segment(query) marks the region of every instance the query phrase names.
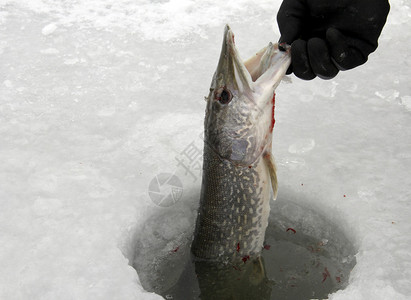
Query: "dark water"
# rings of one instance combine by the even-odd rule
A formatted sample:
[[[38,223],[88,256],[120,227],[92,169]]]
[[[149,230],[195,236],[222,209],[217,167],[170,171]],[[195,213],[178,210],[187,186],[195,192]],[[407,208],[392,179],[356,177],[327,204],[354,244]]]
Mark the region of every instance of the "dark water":
[[[347,286],[350,272],[355,264],[355,252],[354,248],[338,227],[317,213],[289,202],[280,203],[272,209],[269,225],[267,229],[265,246],[260,257],[252,257],[236,264],[216,265],[211,263],[201,262],[193,263],[190,253],[190,247],[192,236],[188,234],[179,238],[178,246],[166,252],[151,250],[151,258],[147,260],[147,252],[137,250],[134,264],[144,288],[161,295],[166,299],[184,300],[189,299],[232,299],[245,300],[255,299],[262,300],[267,299],[287,300],[326,299],[329,294]]]

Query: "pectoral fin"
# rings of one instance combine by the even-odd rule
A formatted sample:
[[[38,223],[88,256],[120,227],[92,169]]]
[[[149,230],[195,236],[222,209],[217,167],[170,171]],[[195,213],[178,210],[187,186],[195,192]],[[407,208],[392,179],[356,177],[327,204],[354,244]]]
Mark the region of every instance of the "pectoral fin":
[[[277,196],[278,189],[278,185],[276,173],[276,167],[271,153],[267,152],[265,152],[263,157],[266,165],[269,171],[272,186],[273,194],[273,199],[275,200]]]

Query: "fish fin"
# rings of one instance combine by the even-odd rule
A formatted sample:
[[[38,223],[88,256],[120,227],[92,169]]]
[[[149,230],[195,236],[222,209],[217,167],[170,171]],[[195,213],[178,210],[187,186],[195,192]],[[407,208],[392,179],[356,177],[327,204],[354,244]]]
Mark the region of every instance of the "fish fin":
[[[276,172],[276,168],[274,160],[271,153],[267,152],[265,152],[263,158],[264,156],[264,160],[269,172],[270,176],[273,193],[273,199],[275,200],[277,196],[278,190],[278,185]]]
[[[250,282],[256,286],[262,282],[266,277],[266,275],[263,258],[260,256],[253,260],[252,271],[251,275],[253,275],[249,277]]]

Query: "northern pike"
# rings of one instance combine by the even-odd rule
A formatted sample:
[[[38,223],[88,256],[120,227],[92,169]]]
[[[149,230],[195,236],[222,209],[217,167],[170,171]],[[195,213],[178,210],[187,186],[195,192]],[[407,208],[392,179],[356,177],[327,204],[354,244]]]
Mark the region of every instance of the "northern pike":
[[[277,193],[277,181],[275,165],[271,154],[273,129],[274,125],[275,90],[290,64],[290,50],[280,51],[277,44],[271,43],[244,63],[241,59],[235,45],[233,32],[227,24],[225,28],[221,53],[216,71],[213,77],[207,101],[205,118],[202,186],[200,203],[192,247],[192,253],[196,259],[212,261],[232,261],[259,254],[262,249],[269,216],[271,191],[275,199]]]

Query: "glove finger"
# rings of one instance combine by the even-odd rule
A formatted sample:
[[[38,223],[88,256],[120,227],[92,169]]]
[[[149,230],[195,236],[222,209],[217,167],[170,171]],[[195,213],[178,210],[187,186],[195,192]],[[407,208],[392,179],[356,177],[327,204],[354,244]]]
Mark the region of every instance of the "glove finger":
[[[309,61],[307,49],[307,42],[303,40],[299,39],[299,40],[294,41],[291,47],[291,53],[292,69],[295,75],[300,78],[306,80],[310,80],[315,78],[316,76],[311,68]]]
[[[341,70],[346,70],[351,69],[360,65],[367,61],[368,54],[364,54],[358,50],[354,47],[350,46],[350,42],[348,38],[338,30],[334,28],[329,28],[326,33],[326,38],[330,46],[330,53],[335,65]],[[355,41],[357,42],[351,41],[351,44],[361,44],[362,42],[358,40]],[[360,48],[365,49],[364,46]]]
[[[312,69],[315,74],[319,77],[323,79],[330,79],[336,76],[339,71],[332,61],[325,40],[318,38],[311,38],[307,43],[307,48],[309,60]]]
[[[305,1],[301,0],[284,0],[281,5],[277,15],[277,21],[280,31],[281,35],[279,43],[286,43],[291,45],[293,41],[300,37],[303,27],[303,22],[305,21],[307,10],[305,5]]]

